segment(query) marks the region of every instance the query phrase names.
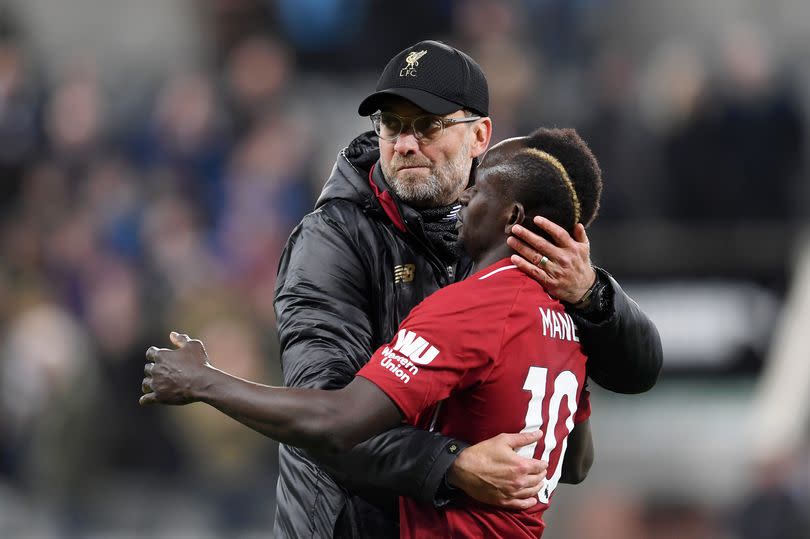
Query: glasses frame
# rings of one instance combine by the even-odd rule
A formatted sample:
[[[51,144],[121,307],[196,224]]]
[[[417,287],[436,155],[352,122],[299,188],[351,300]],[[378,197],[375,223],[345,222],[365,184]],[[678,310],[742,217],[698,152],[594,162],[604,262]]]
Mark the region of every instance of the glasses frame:
[[[467,116],[460,118],[445,118],[438,115],[428,114],[415,117],[404,117],[391,112],[378,111],[370,115],[370,119],[372,123],[374,130],[380,139],[390,142],[395,142],[405,129],[410,129],[416,139],[422,144],[429,144],[438,140],[443,135],[445,128],[459,124],[470,123],[482,119],[482,116]],[[424,118],[430,118],[439,122],[441,126],[441,131],[434,139],[425,139],[424,136],[417,133],[413,126],[416,121]],[[383,137],[380,133],[379,121],[383,113],[397,118],[402,125],[398,134],[391,138]]]

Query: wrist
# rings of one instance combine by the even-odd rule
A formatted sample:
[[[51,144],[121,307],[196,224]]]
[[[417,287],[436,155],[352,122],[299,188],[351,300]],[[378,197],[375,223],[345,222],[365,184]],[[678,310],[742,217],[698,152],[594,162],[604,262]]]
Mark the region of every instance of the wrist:
[[[609,280],[601,273],[597,271],[597,278],[588,295],[587,300],[576,304],[567,303],[565,308],[570,310],[572,314],[582,317],[592,323],[599,323],[610,317],[613,309],[612,304],[612,289]]]
[[[600,285],[600,280],[596,272],[591,268],[593,275],[593,279],[588,289],[575,301],[568,304],[576,310],[587,310],[591,305],[596,295],[596,293]]]
[[[458,459],[450,466],[445,475],[444,480],[445,485],[451,488],[456,489],[460,488],[459,485],[459,478],[457,468]]]
[[[217,369],[206,363],[201,367],[199,371],[190,381],[188,388],[188,396],[192,401],[203,402],[210,404],[213,399],[214,394],[213,389],[216,385],[217,378],[224,374]]]
[[[459,476],[458,455],[446,470],[443,475],[434,495],[433,504],[435,508],[439,508],[444,507],[454,502],[462,491],[459,485],[461,480]],[[451,454],[459,455],[467,446],[461,442],[452,441],[446,447],[446,451]]]
[[[463,489],[465,469],[465,464],[468,460],[467,456],[464,450],[468,448],[467,444],[454,441],[448,447],[448,452],[453,453],[457,455],[455,459],[446,471],[444,480],[447,486],[453,489]]]

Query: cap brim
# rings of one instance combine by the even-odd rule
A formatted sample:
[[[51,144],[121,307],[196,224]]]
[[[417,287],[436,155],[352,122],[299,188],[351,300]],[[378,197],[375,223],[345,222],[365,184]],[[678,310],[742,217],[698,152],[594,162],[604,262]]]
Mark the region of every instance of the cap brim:
[[[445,115],[459,110],[463,107],[458,104],[422,90],[411,88],[392,88],[375,92],[362,101],[358,109],[358,113],[362,116],[369,116],[380,109],[380,105],[385,101],[386,97],[393,96],[404,98],[429,113],[439,115]]]

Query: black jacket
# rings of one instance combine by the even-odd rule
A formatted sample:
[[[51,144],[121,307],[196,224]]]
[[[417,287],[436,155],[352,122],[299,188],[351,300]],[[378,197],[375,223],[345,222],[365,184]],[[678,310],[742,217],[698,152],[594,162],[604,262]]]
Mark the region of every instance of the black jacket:
[[[280,262],[275,301],[285,385],[333,389],[347,385],[376,349],[390,340],[409,311],[433,291],[468,276],[473,264],[466,256],[450,266],[444,264],[430,248],[417,211],[392,199],[368,172],[379,156],[376,139],[367,132],[341,152],[313,212],[306,216],[290,236]],[[341,456],[316,455],[283,445],[280,451],[280,472],[274,537],[397,537],[395,496],[404,495],[439,506],[446,502],[442,494],[443,476],[465,443],[404,425],[377,436]],[[573,314],[588,361],[589,374],[599,384],[614,391],[629,393],[647,391],[656,381],[662,358],[660,341],[654,325],[605,273],[601,275],[610,281],[613,313],[598,325]]]

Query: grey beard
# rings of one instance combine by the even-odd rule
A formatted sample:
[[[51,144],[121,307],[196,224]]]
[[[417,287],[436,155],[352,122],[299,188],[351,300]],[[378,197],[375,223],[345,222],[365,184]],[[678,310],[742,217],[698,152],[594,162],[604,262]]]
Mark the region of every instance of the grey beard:
[[[456,162],[447,163],[441,170],[432,172],[424,181],[413,182],[402,181],[390,174],[387,166],[382,167],[386,180],[394,194],[401,200],[416,208],[430,208],[449,204],[455,201],[459,183],[463,181],[466,186],[466,180],[469,176],[469,172],[465,174],[465,163],[470,162],[469,155],[469,144],[464,145]]]
[[[388,179],[390,188],[399,199],[415,207],[429,207],[434,206],[449,194],[444,193],[440,182],[435,173],[429,176],[425,181],[419,182],[415,182],[401,181],[394,177]]]

